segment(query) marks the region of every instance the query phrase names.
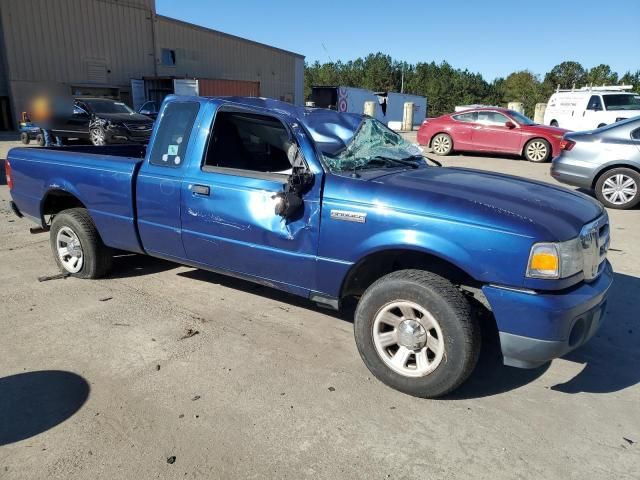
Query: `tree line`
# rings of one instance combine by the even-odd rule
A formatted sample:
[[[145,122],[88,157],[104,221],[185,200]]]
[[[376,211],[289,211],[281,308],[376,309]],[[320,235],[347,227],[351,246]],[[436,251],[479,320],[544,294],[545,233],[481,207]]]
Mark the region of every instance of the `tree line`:
[[[428,113],[431,117],[452,112],[456,105],[481,104],[494,105],[505,105],[509,102],[523,102],[526,115],[533,117],[535,103],[547,102],[555,88],[578,88],[588,85],[607,85],[622,84],[633,85],[635,89],[640,89],[640,70],[633,72],[629,71],[621,75],[613,71],[609,65],[601,64],[588,69],[574,61],[565,61],[555,66],[542,77],[528,70],[516,71],[506,77],[487,82],[481,74],[455,68],[445,61],[439,64],[422,62],[411,64],[396,60],[382,53],[375,53],[356,60],[305,64],[305,97],[309,99],[312,86],[328,85],[358,87],[376,91],[404,92],[424,96],[428,99]]]

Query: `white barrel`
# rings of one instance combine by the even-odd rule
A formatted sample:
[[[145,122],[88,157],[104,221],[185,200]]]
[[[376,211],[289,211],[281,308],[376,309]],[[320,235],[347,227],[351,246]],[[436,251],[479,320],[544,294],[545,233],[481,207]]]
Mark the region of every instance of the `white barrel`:
[[[508,105],[508,109],[513,110],[522,114],[524,114],[524,104],[521,102],[509,102]]]
[[[414,106],[414,102],[405,102],[404,105],[403,115],[402,130],[405,131],[409,131],[413,130]]]
[[[537,103],[535,106],[534,118],[534,122],[539,124],[543,124],[544,122],[544,115],[546,110],[547,104],[545,103]]]
[[[367,101],[365,102],[364,103],[364,114],[375,118],[376,106],[376,102],[372,101]]]

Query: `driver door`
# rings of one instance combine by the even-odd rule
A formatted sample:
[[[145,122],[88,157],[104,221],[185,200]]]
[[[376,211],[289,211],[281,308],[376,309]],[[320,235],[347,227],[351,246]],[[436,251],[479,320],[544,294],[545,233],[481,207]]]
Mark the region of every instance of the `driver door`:
[[[291,291],[312,290],[315,285],[320,203],[320,175],[316,175],[314,183],[303,196],[303,206],[294,218],[285,219],[275,214],[275,196],[288,182],[291,169],[286,150],[287,142],[291,140],[289,128],[279,119],[262,113],[217,111],[207,143],[203,160],[194,158],[182,183],[181,209],[182,237],[187,259],[210,268],[259,278]],[[302,148],[303,136],[291,139]]]
[[[478,117],[473,131],[472,138],[474,149],[483,151],[515,154],[519,154],[522,146],[522,134],[519,127],[511,128],[505,126],[506,122],[516,123],[503,114],[498,112],[482,110],[478,112]]]
[[[584,130],[588,130],[595,129],[601,123],[607,123],[600,121],[601,113],[599,113],[603,111],[603,107],[601,97],[598,95],[592,95],[589,100],[586,108],[583,112],[581,121],[580,122],[580,129]]]

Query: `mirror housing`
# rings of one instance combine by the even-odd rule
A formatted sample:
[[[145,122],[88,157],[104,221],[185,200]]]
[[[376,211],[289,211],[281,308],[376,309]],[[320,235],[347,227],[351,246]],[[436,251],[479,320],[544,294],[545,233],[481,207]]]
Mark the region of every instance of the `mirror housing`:
[[[511,121],[507,121],[506,123],[505,121],[505,127],[509,128],[507,129],[512,129],[516,128],[516,127],[515,123]]]

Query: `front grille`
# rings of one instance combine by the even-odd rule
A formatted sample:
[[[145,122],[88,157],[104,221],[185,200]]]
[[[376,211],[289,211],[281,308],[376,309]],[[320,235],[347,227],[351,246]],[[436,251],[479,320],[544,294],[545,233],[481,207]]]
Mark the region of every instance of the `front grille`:
[[[130,132],[141,133],[145,132],[146,133],[150,132],[152,128],[153,124],[154,123],[124,123],[124,125]]]
[[[605,213],[595,221],[584,226],[581,232],[580,237],[581,245],[583,249],[584,269],[583,269],[585,280],[590,281],[598,277],[604,267],[610,242],[610,235],[608,217]]]

